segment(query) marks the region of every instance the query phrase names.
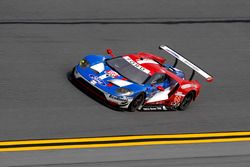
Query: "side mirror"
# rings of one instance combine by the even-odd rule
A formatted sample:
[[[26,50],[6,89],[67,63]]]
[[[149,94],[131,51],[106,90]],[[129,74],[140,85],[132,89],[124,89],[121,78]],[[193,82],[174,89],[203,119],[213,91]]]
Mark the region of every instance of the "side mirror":
[[[112,49],[107,49],[107,51],[106,49],[107,53],[113,57],[115,57],[115,55],[113,53]]]
[[[161,91],[164,91],[164,88],[161,86],[157,86],[157,89]]]
[[[112,49],[108,49],[106,50],[108,54],[112,54],[113,50],[112,52]]]

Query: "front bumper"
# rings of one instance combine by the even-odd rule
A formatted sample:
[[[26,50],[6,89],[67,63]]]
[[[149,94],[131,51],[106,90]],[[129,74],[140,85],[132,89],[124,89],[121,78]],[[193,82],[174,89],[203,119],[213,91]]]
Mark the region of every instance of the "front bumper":
[[[92,96],[97,100],[101,100],[101,102],[105,102],[110,104],[113,106],[118,106],[121,108],[128,108],[129,104],[132,102],[133,98],[128,97],[124,96],[117,96],[110,94],[109,93],[104,91],[96,86],[92,84],[91,83],[91,82],[86,79],[74,68],[72,72],[72,76],[75,81]]]

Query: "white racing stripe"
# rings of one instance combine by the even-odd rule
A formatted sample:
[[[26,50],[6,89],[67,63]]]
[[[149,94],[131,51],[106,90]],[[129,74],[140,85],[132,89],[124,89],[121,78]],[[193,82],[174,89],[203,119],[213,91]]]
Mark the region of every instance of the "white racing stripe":
[[[99,63],[97,64],[90,67],[90,68],[100,73],[103,71],[104,71],[105,68],[103,63]]]
[[[137,63],[142,64],[146,63],[153,64],[159,64],[157,62],[151,59],[143,59],[141,60],[137,60]]]
[[[171,89],[169,88],[171,87],[167,88],[163,91],[160,91],[157,93],[147,101],[147,103],[150,102],[155,102],[159,101],[166,100],[168,99],[168,95]]]
[[[121,87],[127,86],[133,84],[131,82],[119,79],[113,79],[109,80],[110,83],[114,83],[113,84],[118,86]]]

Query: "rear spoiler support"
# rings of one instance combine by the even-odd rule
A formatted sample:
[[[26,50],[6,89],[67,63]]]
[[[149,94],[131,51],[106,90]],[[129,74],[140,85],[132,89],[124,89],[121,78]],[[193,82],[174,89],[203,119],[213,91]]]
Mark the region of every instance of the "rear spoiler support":
[[[176,57],[175,60],[173,67],[176,67],[178,63],[178,59]]]
[[[179,60],[185,64],[193,70],[191,75],[189,79],[190,80],[192,80],[195,74],[196,71],[198,73],[205,78],[207,82],[211,82],[213,81],[213,77],[200,68],[195,65],[191,62],[176,52],[167,46],[163,45],[161,45],[160,44],[159,49],[163,50],[168,53],[174,57],[175,57],[175,62],[173,66],[173,67],[177,67],[176,66],[178,62],[178,60]]]
[[[195,74],[195,70],[192,70],[192,73],[189,79],[191,81],[193,78]],[[176,58],[175,57],[175,61],[173,65],[171,66],[176,67],[178,63],[178,59]]]
[[[192,70],[192,73],[189,79],[191,81],[193,78],[195,74],[195,70]],[[174,61],[173,67],[176,67],[178,63],[178,59],[176,57],[175,59],[175,63]]]
[[[193,78],[195,74],[195,70],[192,70],[192,73],[189,79],[191,81]]]

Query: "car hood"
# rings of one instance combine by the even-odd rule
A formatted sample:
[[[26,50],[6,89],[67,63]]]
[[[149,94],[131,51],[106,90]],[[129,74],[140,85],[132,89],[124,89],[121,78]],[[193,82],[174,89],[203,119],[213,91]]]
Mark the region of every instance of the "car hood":
[[[96,73],[93,75],[91,75],[92,79],[97,79],[97,81],[102,82],[106,82],[102,84],[104,85],[107,84],[111,84],[110,83],[120,87],[130,86],[128,85],[136,84],[128,80],[128,79],[122,76],[115,71],[113,70],[108,66],[103,63],[99,63],[92,66],[90,66],[90,70],[91,69]],[[97,76],[98,78],[98,79],[96,78]]]
[[[119,79],[111,79],[107,81],[117,86],[122,87],[124,87],[132,84],[134,84],[130,82],[125,80]]]
[[[127,88],[128,89],[134,92],[140,91],[142,90],[144,86],[133,82],[129,80],[112,69],[107,65],[104,63],[102,62],[91,66],[87,68],[81,68],[78,64],[77,69],[77,71],[90,83],[96,87],[102,90],[111,94],[117,94],[116,91],[119,87]]]

